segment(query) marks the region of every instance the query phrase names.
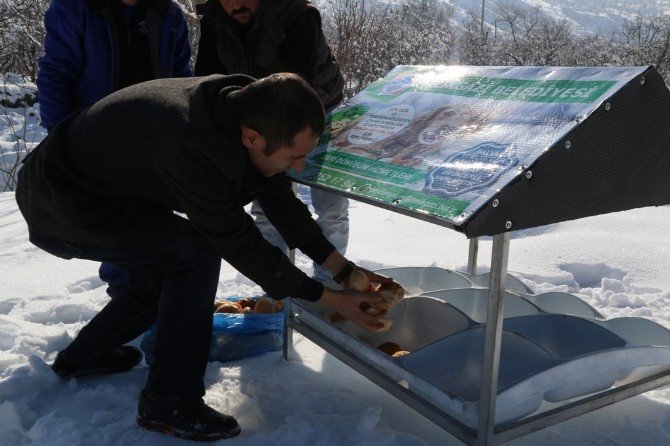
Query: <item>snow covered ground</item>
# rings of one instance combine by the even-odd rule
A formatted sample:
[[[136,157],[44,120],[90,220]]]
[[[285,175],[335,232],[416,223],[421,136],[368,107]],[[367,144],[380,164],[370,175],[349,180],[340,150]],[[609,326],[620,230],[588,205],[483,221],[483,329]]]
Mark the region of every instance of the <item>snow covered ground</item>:
[[[97,264],[83,260],[63,261],[40,251],[27,241],[27,230],[11,192],[0,193],[0,445],[175,445],[187,442],[139,429],[134,422],[137,396],[146,378],[147,368],[144,364],[127,373],[107,378],[92,378],[60,382],[48,367],[55,355],[108,300],[103,285],[97,277]],[[455,439],[301,336],[296,334],[297,361],[285,362],[279,351],[224,364],[210,363],[206,374],[207,403],[238,418],[244,431],[239,438],[219,442],[232,445],[363,445],[367,446],[461,444]],[[642,209],[596,217],[515,233],[510,245],[509,269],[536,291],[560,290],[575,293],[609,318],[623,315],[649,318],[670,329],[670,237],[667,231],[670,207]],[[463,271],[466,267],[468,240],[453,231],[353,201],[350,258],[368,268],[435,265]],[[513,441],[512,445],[657,445],[670,443],[670,387],[650,392]],[[256,295],[262,290],[224,264],[218,295]],[[490,255],[490,241],[483,240],[480,249],[480,270],[484,270]],[[299,255],[296,262],[307,271],[311,263]]]

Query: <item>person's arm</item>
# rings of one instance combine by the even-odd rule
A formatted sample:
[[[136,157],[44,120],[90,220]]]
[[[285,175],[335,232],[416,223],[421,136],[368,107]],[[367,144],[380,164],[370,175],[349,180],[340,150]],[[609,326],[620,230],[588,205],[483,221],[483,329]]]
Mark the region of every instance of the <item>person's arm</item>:
[[[175,39],[172,76],[175,77],[189,77],[193,76],[193,72],[191,64],[191,48],[189,40],[188,27],[183,12],[180,7],[173,4],[172,6],[177,10],[176,15],[177,19],[175,25]]]
[[[300,199],[296,197],[292,189],[292,184],[289,178],[283,174],[279,174],[267,179],[257,194],[256,198],[268,219],[283,237],[289,248],[293,249],[297,248],[319,264],[323,263],[328,255],[335,250],[334,246],[323,237],[321,229],[314,220],[308,208]]]
[[[184,150],[168,152],[169,157],[155,157],[156,170],[161,173],[163,182],[174,197],[179,205],[176,209],[186,214],[191,224],[208,239],[219,255],[242,274],[261,286],[266,293],[277,300],[289,296],[314,301],[318,300],[323,293],[323,285],[307,276],[301,270],[294,266],[280,250],[266,241],[254,223],[252,217],[245,212],[239,195],[241,174],[235,168],[229,172],[223,172],[209,160],[206,154],[200,154],[193,150],[190,141],[184,141]]]
[[[262,287],[272,298],[279,299],[290,297],[318,302],[335,309],[351,321],[364,328],[372,330],[382,327],[379,320],[386,315],[386,310],[373,315],[366,313],[361,305],[364,301],[369,307],[380,301],[380,297],[372,293],[364,293],[348,290],[339,291],[328,288],[306,275],[288,260],[282,252],[265,240],[251,218],[230,193],[231,187],[213,171],[211,175],[206,174],[206,163],[189,172],[192,161],[178,160],[174,165],[183,167],[165,177],[173,192],[178,198],[191,223],[208,238],[221,257],[241,273]],[[337,251],[331,250],[322,262],[332,272],[339,271],[339,265],[348,263]],[[316,226],[317,235],[328,245],[317,224],[308,213],[302,217]],[[292,193],[289,186],[289,195],[301,205],[305,207]],[[370,273],[381,282],[390,280]],[[190,178],[185,183],[182,178]]]
[[[84,58],[81,30],[79,25],[82,20],[80,9],[87,6],[77,6],[75,2],[59,0],[54,0],[46,11],[44,21],[46,34],[44,43],[45,53],[39,60],[39,69],[36,83],[38,88],[38,99],[40,107],[41,125],[48,129],[52,128],[68,115],[74,111],[73,98],[75,82],[85,63]]]

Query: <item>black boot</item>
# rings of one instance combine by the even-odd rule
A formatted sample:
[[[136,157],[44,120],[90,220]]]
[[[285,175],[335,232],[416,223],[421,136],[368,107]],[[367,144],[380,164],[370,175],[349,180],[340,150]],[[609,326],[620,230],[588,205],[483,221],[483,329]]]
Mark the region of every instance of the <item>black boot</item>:
[[[57,375],[62,378],[73,378],[91,374],[117,373],[126,371],[134,367],[140,363],[142,359],[142,354],[139,349],[129,346],[121,346],[113,349],[109,352],[83,364],[71,361],[64,351],[59,352],[52,366],[52,368]]]
[[[206,405],[201,398],[190,400],[164,400],[156,399],[149,395],[144,389],[139,397],[137,422],[140,427],[164,433],[186,439],[200,441],[215,441],[221,439],[230,438],[240,434],[241,429],[235,418],[221,413]]]

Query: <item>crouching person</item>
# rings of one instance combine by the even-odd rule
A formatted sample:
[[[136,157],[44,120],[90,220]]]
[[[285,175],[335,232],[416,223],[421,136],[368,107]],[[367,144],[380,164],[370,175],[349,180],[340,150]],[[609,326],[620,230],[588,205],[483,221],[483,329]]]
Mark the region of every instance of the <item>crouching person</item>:
[[[204,404],[204,377],[211,335],[213,302],[217,288],[222,258],[277,299],[289,296],[329,305],[364,328],[376,329],[383,314],[371,315],[361,310],[361,303],[374,304],[378,298],[374,294],[332,290],[313,280],[291,264],[282,252],[264,239],[243,207],[257,199],[291,248],[297,248],[332,273],[339,282],[346,281],[352,265],[327,240],[305,206],[291,191],[291,182],[281,173],[288,168],[301,171],[324,126],[324,110],[315,92],[296,75],[281,73],[257,80],[241,75],[149,81],[115,92],[85,110],[62,121],[26,159],[19,175],[16,199],[28,225],[31,243],[62,259],[76,258],[115,263],[128,273],[128,285],[85,326],[69,346],[58,354],[51,368],[62,378],[127,371],[141,362],[141,352],[126,344],[157,323],[155,358],[150,367],[146,385],[139,397],[137,423],[142,427],[194,440],[214,440],[238,435],[241,428],[232,416],[225,415]]]

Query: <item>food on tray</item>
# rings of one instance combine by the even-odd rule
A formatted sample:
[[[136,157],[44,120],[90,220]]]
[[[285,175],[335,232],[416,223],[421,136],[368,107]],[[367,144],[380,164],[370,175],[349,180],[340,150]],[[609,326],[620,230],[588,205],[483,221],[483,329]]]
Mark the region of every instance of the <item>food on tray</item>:
[[[377,347],[379,350],[389,355],[392,355],[397,352],[402,350],[400,346],[398,344],[391,342],[384,342]]]
[[[284,303],[281,301],[274,301],[272,308],[272,313],[276,313],[280,312],[284,310]]]
[[[383,325],[381,327],[377,329],[371,330],[369,331],[376,332],[384,332],[389,331],[392,325],[392,321],[390,319],[386,318],[380,318],[379,323]]]
[[[267,297],[263,297],[258,299],[254,307],[253,312],[256,314],[268,314],[272,312],[273,300]]]
[[[253,309],[255,306],[256,302],[257,301],[249,297],[245,297],[237,301],[243,309],[245,308],[249,308]]]
[[[395,282],[392,282],[380,284],[373,284],[365,273],[360,270],[354,269],[351,274],[347,284],[349,289],[361,292],[376,292],[382,297],[382,301],[373,305],[375,307],[379,309],[387,309],[389,308],[404,298],[405,292],[404,288],[399,284]]]
[[[284,305],[282,301],[275,301],[274,299],[267,297],[263,297],[256,299],[246,297],[238,300],[230,300],[226,299],[215,302],[215,313],[248,314],[268,314],[277,313],[283,311]]]
[[[409,354],[411,352],[404,350],[399,350],[391,355],[392,357],[397,358],[404,356]]]
[[[387,310],[405,297],[405,291],[401,285],[395,282],[379,284],[373,284],[365,273],[355,268],[350,275],[347,284],[347,288],[361,292],[373,292],[378,293],[381,298],[380,301],[370,305],[366,303],[361,305],[361,309],[370,314],[377,314],[382,310]],[[381,328],[371,331],[378,332],[384,332],[389,330],[392,324],[391,319],[383,318],[378,321],[382,324]]]
[[[389,302],[390,304],[394,304],[398,302],[404,298],[405,291],[401,285],[395,282],[390,282],[382,284],[377,288],[377,292],[379,292],[386,302]]]
[[[369,279],[366,274],[362,271],[358,269],[354,269],[350,274],[347,283],[347,288],[353,290],[361,292],[370,292],[375,291],[375,287],[371,283]]]
[[[395,358],[404,356],[410,353],[410,352],[401,348],[398,344],[391,342],[387,341],[379,345],[377,348],[381,351]]]
[[[238,302],[229,301],[225,300],[219,303],[216,309],[215,313],[240,313],[242,309]]]

